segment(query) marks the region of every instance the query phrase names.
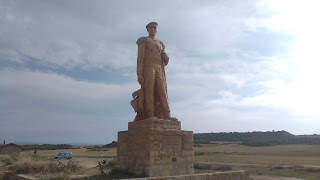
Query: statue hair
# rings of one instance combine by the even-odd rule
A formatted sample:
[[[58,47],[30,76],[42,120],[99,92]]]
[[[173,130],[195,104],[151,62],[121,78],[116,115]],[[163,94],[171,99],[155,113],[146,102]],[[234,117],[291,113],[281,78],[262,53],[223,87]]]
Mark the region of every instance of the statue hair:
[[[146,27],[147,29],[148,27],[148,26],[152,24],[156,24],[158,26],[157,22],[151,22],[147,24]]]

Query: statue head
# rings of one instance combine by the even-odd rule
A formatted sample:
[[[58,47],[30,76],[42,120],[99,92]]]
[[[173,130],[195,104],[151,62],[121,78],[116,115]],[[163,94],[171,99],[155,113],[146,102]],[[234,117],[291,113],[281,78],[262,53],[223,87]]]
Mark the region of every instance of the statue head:
[[[158,24],[155,22],[150,22],[146,27],[150,37],[151,34],[151,36],[155,36],[157,32],[157,28]]]

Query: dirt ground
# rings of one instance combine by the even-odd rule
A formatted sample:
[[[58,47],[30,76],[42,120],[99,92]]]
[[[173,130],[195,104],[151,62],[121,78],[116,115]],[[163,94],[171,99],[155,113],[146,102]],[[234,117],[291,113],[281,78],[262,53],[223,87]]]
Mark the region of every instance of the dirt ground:
[[[196,174],[197,173],[213,172],[215,168],[226,166],[230,166],[232,170],[245,170],[250,173],[250,177],[254,180],[300,180],[304,179],[309,180],[320,180],[320,152],[320,145],[286,145],[262,147],[250,147],[237,144],[212,144],[199,147],[195,147],[195,154],[194,158],[196,163],[204,164],[211,166],[211,169],[195,169]],[[60,151],[72,151],[73,157],[71,161],[77,161],[85,170],[71,176],[81,177],[99,174],[100,170],[97,163],[104,160],[110,161],[116,157],[116,148],[111,148],[103,151],[103,157],[100,157],[100,151],[92,151],[82,147],[78,149],[62,150],[56,150],[38,151],[38,155],[46,157],[47,160],[53,160],[52,156]],[[21,155],[32,155],[34,151],[29,151],[27,152],[22,152]],[[0,161],[0,173],[5,167]],[[61,163],[66,163],[70,160],[60,160]]]
[[[294,178],[280,177],[279,176],[277,177],[263,176],[262,176],[250,176],[250,178],[252,178],[254,180],[305,180],[303,179]]]
[[[79,163],[82,167],[87,168],[94,168],[98,166],[98,163],[102,161],[102,160],[106,160],[107,162],[111,160],[113,160],[113,158],[72,158],[71,161],[75,161]],[[65,163],[71,160],[62,159],[60,160],[59,161],[62,163]],[[57,161],[58,161],[58,160],[55,160]]]

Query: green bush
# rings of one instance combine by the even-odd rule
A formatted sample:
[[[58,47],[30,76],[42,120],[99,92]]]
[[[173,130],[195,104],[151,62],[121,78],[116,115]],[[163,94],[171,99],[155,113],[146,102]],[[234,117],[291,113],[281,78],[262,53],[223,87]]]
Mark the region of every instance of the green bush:
[[[5,162],[5,165],[10,165],[17,161],[21,159],[20,155],[16,153],[9,155],[1,155],[0,158],[0,162],[1,160],[4,164]]]
[[[10,156],[3,155],[5,156],[0,156],[0,161],[4,163],[5,165],[9,165],[13,164],[13,161],[10,157]]]
[[[226,166],[221,166],[214,168],[214,170],[221,171],[231,171],[232,169],[232,167],[230,166],[228,166],[224,165]]]
[[[69,180],[70,179],[70,175],[69,174],[61,173],[56,177],[55,176],[54,180]]]
[[[62,172],[66,173],[70,173],[80,171],[81,167],[77,162],[71,161],[65,164],[59,164],[52,161],[48,163],[44,162],[39,162],[35,161],[31,158],[24,158],[19,161],[10,167],[8,168],[15,174],[29,174],[29,173],[33,174],[44,173],[42,174],[49,173],[62,173]]]
[[[320,172],[320,169],[318,168],[307,167],[299,166],[295,166],[294,170],[297,171],[313,172]]]
[[[211,144],[211,141],[242,141],[241,145],[254,146],[268,146],[284,144],[320,144],[320,135],[305,135],[299,136],[293,135],[285,131],[274,131],[260,132],[254,131],[256,132],[233,132],[227,133],[223,132],[219,133],[194,133],[194,145],[201,144]]]
[[[320,169],[316,168],[308,167],[309,168],[305,168],[304,171],[309,172],[320,172]]]
[[[111,169],[111,170],[107,176],[111,179],[115,179],[132,178],[141,178],[146,177],[146,174],[144,172],[140,174],[136,174],[133,172],[129,171],[129,169],[115,168]]]
[[[276,165],[278,166],[274,166],[270,168],[270,170],[279,169],[284,169],[284,166]]]
[[[81,168],[81,167],[77,162],[73,161],[69,161],[67,164],[62,166],[63,168],[63,172],[67,172],[71,173],[74,172],[78,172]]]
[[[66,149],[72,149],[72,145],[66,144],[40,144],[42,145],[38,144],[33,144],[29,145],[23,145],[22,151],[23,149],[23,151],[34,150],[49,150]]]
[[[211,165],[207,164],[194,163],[194,169],[208,170],[212,169]]]
[[[11,153],[10,158],[15,162],[21,159],[21,158],[20,154],[16,153],[13,154],[12,155]]]
[[[117,163],[116,160],[111,160],[107,162],[106,166],[108,169],[112,169],[116,168]]]

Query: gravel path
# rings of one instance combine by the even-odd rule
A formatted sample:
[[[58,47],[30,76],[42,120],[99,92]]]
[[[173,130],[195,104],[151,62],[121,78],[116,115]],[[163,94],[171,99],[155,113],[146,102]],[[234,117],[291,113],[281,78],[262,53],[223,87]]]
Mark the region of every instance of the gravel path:
[[[250,178],[252,178],[254,180],[305,180],[303,179],[293,178],[281,177],[277,177],[263,176],[250,176]]]
[[[219,165],[223,165],[238,166],[253,166],[262,167],[266,167],[269,165],[257,164],[253,164],[237,163],[231,163],[215,162],[199,162],[200,164],[204,164]]]
[[[104,157],[98,158],[83,158],[73,157],[73,158],[69,160],[67,159],[60,159],[60,162],[70,161],[71,160],[79,162],[97,162],[102,160],[106,160],[109,161],[113,159],[114,158],[102,158]]]

